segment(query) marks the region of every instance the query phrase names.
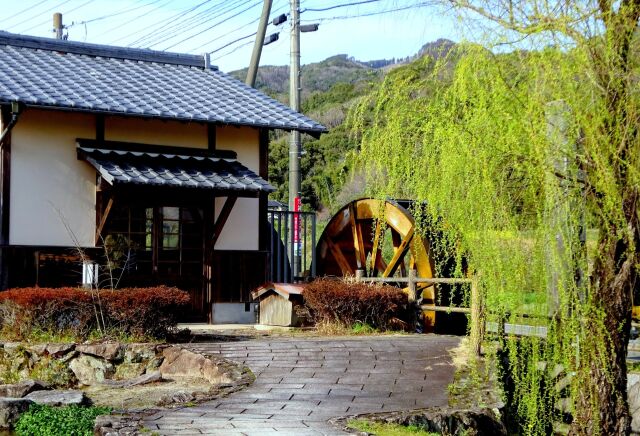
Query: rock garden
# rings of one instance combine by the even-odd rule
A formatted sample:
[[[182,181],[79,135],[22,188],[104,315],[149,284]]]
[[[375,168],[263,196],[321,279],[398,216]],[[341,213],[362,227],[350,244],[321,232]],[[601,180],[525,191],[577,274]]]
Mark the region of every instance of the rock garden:
[[[0,382],[0,429],[16,429],[18,434],[43,434],[49,431],[44,426],[60,420],[55,434],[93,434],[93,422],[97,415],[116,415],[98,418],[96,432],[112,433],[115,428],[134,431],[136,422],[116,416],[118,412],[134,412],[160,406],[186,405],[229,393],[251,383],[253,375],[246,367],[214,356],[208,356],[160,342],[170,337],[177,323],[177,315],[188,303],[188,295],[174,288],[125,289],[117,291],[91,291],[76,289],[18,289],[5,292],[0,297]],[[67,428],[63,422],[84,421],[91,427],[80,430]]]

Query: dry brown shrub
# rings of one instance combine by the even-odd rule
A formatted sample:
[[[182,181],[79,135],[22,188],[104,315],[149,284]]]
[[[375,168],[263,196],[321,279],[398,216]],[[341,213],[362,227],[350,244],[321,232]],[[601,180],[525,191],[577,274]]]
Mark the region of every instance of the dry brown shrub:
[[[402,290],[392,286],[352,282],[348,282],[341,280],[324,278],[316,280],[308,285],[303,292],[305,303],[317,325],[328,324],[337,322],[348,328],[357,323],[366,324],[376,329],[383,330],[395,329],[400,325],[405,325],[409,317],[408,301],[407,296]]]

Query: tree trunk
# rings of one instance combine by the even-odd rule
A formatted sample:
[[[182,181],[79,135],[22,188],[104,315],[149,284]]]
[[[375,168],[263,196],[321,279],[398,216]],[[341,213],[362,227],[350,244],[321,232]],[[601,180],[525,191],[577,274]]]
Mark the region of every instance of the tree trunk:
[[[590,353],[592,358],[584,360],[587,367],[578,368],[580,385],[586,387],[579,391],[580,395],[575,404],[575,414],[571,434],[590,435],[627,435],[630,431],[631,420],[626,395],[627,373],[626,360],[631,320],[632,296],[635,274],[635,254],[629,255],[628,245],[619,240],[612,232],[601,236],[599,247],[600,256],[596,262],[593,275],[592,300],[603,313],[602,325],[594,318],[585,319],[585,332],[601,332],[608,335],[609,343],[602,348],[606,351],[604,356],[596,349],[586,349],[594,344],[585,344],[585,353]],[[602,335],[594,334],[594,338]]]

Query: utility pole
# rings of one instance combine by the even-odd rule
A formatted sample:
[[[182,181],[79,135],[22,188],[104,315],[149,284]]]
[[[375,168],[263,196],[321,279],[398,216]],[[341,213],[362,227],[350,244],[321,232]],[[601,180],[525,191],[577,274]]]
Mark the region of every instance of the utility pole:
[[[263,8],[257,32],[250,64],[249,66],[245,83],[250,86],[254,87],[260,60],[262,48],[264,42],[266,30],[272,5],[272,0],[264,0]]]
[[[290,80],[290,106],[295,112],[300,112],[300,31],[299,0],[290,0],[291,9],[290,13],[291,17]],[[295,198],[299,197],[301,188],[300,175],[300,151],[301,144],[299,131],[293,130],[291,133],[289,153],[289,210],[294,210]]]
[[[58,12],[57,12],[53,14],[53,31],[55,34],[55,38],[58,39],[63,39],[63,29],[62,14]]]
[[[290,106],[296,112],[300,112],[300,33],[299,0],[290,0],[291,31],[290,66]],[[300,197],[301,186],[300,173],[301,143],[300,132],[292,129],[291,133],[289,151],[289,193],[288,202],[289,210],[295,212],[299,212],[301,204]],[[301,263],[300,248],[300,236],[299,215],[295,214],[293,218],[293,227],[292,232],[294,249],[294,253],[292,265],[292,276],[295,277],[299,275],[302,267]]]

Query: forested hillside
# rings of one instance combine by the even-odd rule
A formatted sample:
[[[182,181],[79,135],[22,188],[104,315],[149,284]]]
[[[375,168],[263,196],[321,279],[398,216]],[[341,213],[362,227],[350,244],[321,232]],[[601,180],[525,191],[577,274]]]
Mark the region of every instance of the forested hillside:
[[[444,39],[425,44],[416,55],[409,58],[361,62],[342,54],[331,57],[321,62],[305,65],[301,68],[302,98],[302,112],[327,126],[331,130],[317,139],[304,135],[302,139],[303,154],[301,162],[302,178],[302,199],[305,207],[314,210],[334,210],[346,201],[362,193],[364,187],[361,178],[352,172],[352,155],[357,147],[357,141],[345,122],[350,109],[356,101],[374,91],[387,74],[403,74],[407,71],[419,72],[424,66],[423,57],[437,58],[447,53],[456,45],[452,42]],[[271,137],[269,161],[269,181],[277,190],[270,198],[287,203],[288,193],[288,158],[289,136],[281,132]],[[289,79],[289,66],[265,66],[258,69],[256,88],[288,105]],[[245,69],[230,73],[243,81],[246,73]]]

